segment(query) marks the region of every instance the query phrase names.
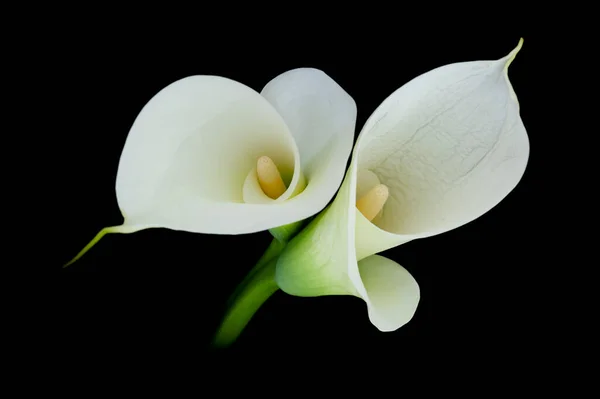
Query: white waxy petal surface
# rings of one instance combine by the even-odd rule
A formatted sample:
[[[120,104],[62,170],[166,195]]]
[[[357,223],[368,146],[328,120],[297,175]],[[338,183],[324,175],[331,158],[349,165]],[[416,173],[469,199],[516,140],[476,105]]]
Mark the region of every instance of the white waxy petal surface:
[[[139,114],[130,131],[120,161],[116,187],[118,201],[127,225],[141,228],[160,227],[201,233],[224,234],[240,234],[261,231],[302,220],[319,212],[330,200],[341,183],[353,141],[356,113],[354,101],[341,87],[321,71],[303,68],[284,73],[270,82],[260,94],[240,83],[218,76],[192,76],[173,83],[154,96]],[[264,154],[276,163],[288,190],[274,201],[263,194],[256,178],[256,160]]]
[[[408,271],[394,261],[379,255],[372,255],[358,262],[361,279],[366,289],[370,302],[368,308],[369,317],[372,323],[382,331],[393,331],[409,322],[415,313],[420,299],[420,290],[416,281]]]
[[[500,60],[456,63],[437,68],[410,81],[391,95],[375,110],[362,129],[353,153],[352,162],[341,188],[332,205],[292,241],[281,256],[277,265],[276,279],[281,288],[288,293],[301,296],[336,295],[355,295],[364,299],[368,307],[371,320],[381,331],[391,331],[406,323],[407,312],[400,300],[397,313],[390,310],[390,303],[380,300],[384,296],[373,282],[383,280],[378,271],[377,279],[366,281],[368,266],[359,266],[374,254],[412,240],[446,232],[474,220],[498,204],[519,182],[525,170],[529,154],[529,143],[525,128],[519,114],[519,104],[508,78],[508,67],[521,47],[521,41],[516,49]],[[380,214],[371,223],[354,207],[358,197],[379,182],[389,187],[389,198]],[[390,271],[390,280],[400,276]],[[389,285],[382,288],[385,292],[389,292]]]

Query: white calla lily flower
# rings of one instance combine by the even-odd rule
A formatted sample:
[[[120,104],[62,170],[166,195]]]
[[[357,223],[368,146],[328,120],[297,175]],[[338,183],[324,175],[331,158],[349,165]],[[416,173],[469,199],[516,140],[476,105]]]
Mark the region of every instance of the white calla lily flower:
[[[363,127],[353,151],[351,164],[341,188],[332,204],[314,220],[287,245],[277,261],[275,279],[281,290],[296,296],[353,295],[366,301],[371,322],[382,331],[396,330],[412,319],[419,301],[419,286],[407,271],[393,261],[374,254],[410,241],[443,233],[470,222],[484,214],[499,203],[517,185],[525,171],[529,154],[528,136],[520,116],[517,98],[508,78],[508,67],[522,46],[522,38],[515,49],[501,60],[456,63],[440,67],[415,78],[390,95],[374,112]]]
[[[123,225],[105,228],[69,264],[84,254],[106,233],[128,233],[155,227],[198,233],[223,234],[245,234],[271,229],[274,235],[286,232],[276,230],[310,217],[322,210],[333,197],[342,182],[353,142],[356,117],[356,103],[341,87],[322,71],[310,68],[301,68],[286,72],[269,82],[260,93],[238,82],[218,76],[191,76],[172,83],[157,94],[146,104],[131,127],[120,160],[116,182],[116,195],[124,220]]]

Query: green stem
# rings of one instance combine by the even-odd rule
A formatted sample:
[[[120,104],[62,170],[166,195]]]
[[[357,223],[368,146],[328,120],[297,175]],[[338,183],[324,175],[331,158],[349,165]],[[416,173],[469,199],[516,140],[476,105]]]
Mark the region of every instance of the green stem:
[[[220,348],[224,348],[230,346],[237,339],[256,312],[271,295],[279,289],[275,281],[275,269],[278,256],[285,247],[286,244],[274,238],[265,252],[256,264],[237,287],[227,302],[227,311],[215,336],[213,342],[213,346]]]
[[[244,281],[239,286],[230,303],[229,308],[213,340],[213,346],[217,348],[225,348],[234,343],[256,312],[270,296],[278,290],[278,286],[275,281],[275,269],[278,258],[275,257],[252,270]]]
[[[287,243],[281,241],[277,239],[273,239],[259,260],[254,267],[255,269],[266,263],[272,259],[278,257],[285,247]]]
[[[229,298],[227,304],[227,308],[230,308],[237,299],[238,294],[251,282],[254,277],[254,275],[260,271],[261,267],[271,260],[277,257],[285,247],[286,244],[281,242],[274,238],[271,243],[264,253],[252,269],[248,273],[242,281],[236,288]]]

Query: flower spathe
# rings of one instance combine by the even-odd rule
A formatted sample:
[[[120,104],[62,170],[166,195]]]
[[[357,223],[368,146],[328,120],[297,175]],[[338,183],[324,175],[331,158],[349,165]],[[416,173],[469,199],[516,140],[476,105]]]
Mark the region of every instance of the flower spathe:
[[[529,143],[525,128],[520,117],[518,100],[508,78],[508,67],[522,46],[522,38],[517,47],[504,58],[494,61],[463,62],[439,67],[412,80],[393,93],[375,110],[362,129],[354,149],[351,164],[334,202],[289,243],[278,260],[275,279],[283,291],[297,296],[354,295],[366,301],[371,322],[382,331],[392,331],[407,323],[413,316],[419,300],[418,284],[399,264],[374,254],[412,240],[431,236],[451,230],[476,219],[498,204],[519,182],[526,168],[529,152]],[[380,182],[389,188],[389,197],[380,213],[370,222],[355,208],[356,200]]]
[[[178,81],[165,88],[148,103],[136,120],[127,139],[119,166],[116,188],[119,205],[125,217],[125,224],[152,225],[193,232],[216,234],[237,234],[258,232],[304,219],[315,214],[323,208],[339,188],[352,145],[356,114],[356,107],[351,97],[322,71],[305,68],[287,72],[268,83],[260,94],[240,83],[217,76],[193,76]],[[263,194],[253,173],[257,159],[264,155],[269,156],[278,167],[289,188],[282,196],[274,200]],[[305,189],[302,185],[303,177],[309,182]]]
[[[269,82],[260,93],[238,82],[219,76],[191,76],[177,81],[164,88],[147,103],[135,120],[127,137],[119,164],[116,181],[116,195],[124,220],[123,225],[105,228],[74,260],[82,255],[106,232],[129,233],[152,227],[160,227],[197,233],[222,234],[247,234],[275,228],[303,220],[321,211],[334,195],[342,181],[354,138],[356,106],[352,98],[334,81],[319,69],[300,68],[286,72]],[[267,156],[274,161],[288,189],[279,198],[271,199],[262,192],[257,180],[256,165],[260,156]]]

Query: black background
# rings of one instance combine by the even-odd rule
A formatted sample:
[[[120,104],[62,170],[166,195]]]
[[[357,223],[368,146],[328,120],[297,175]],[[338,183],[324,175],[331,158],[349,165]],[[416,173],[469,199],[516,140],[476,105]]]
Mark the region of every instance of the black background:
[[[348,28],[304,35],[299,24],[271,27],[266,20],[261,30],[246,27],[177,31],[151,33],[133,27],[115,32],[106,24],[77,35],[65,35],[58,51],[56,85],[63,99],[52,116],[57,131],[52,172],[55,186],[52,204],[53,229],[48,236],[44,264],[64,277],[57,289],[60,298],[53,325],[65,348],[76,348],[84,359],[110,357],[164,365],[159,359],[199,360],[208,355],[222,357],[276,356],[297,351],[304,359],[329,359],[328,354],[351,350],[369,356],[435,363],[442,360],[490,365],[508,362],[514,366],[526,364],[539,350],[534,328],[539,313],[534,276],[542,270],[534,240],[542,220],[536,196],[543,178],[542,134],[533,115],[535,105],[534,72],[541,42],[522,30],[505,27],[499,32],[453,37],[444,31],[429,35],[400,33],[379,27],[352,36]],[[325,71],[353,97],[358,106],[357,133],[371,113],[391,93],[412,78],[447,63],[501,58],[515,47],[523,35],[525,44],[508,72],[521,105],[521,115],[529,135],[531,150],[528,167],[521,182],[499,205],[480,218],[460,228],[435,237],[414,241],[381,253],[406,267],[421,286],[421,300],[414,319],[396,332],[380,333],[369,321],[364,302],[354,297],[297,298],[278,291],[258,312],[235,345],[228,352],[210,353],[207,346],[219,320],[225,299],[266,248],[271,238],[268,232],[238,236],[216,236],[155,229],[124,235],[108,235],[75,265],[61,269],[101,228],[122,223],[114,189],[118,162],[128,131],[141,108],[155,93],[172,82],[189,75],[214,74],[237,80],[258,91],[273,77],[296,67],[313,67]]]

